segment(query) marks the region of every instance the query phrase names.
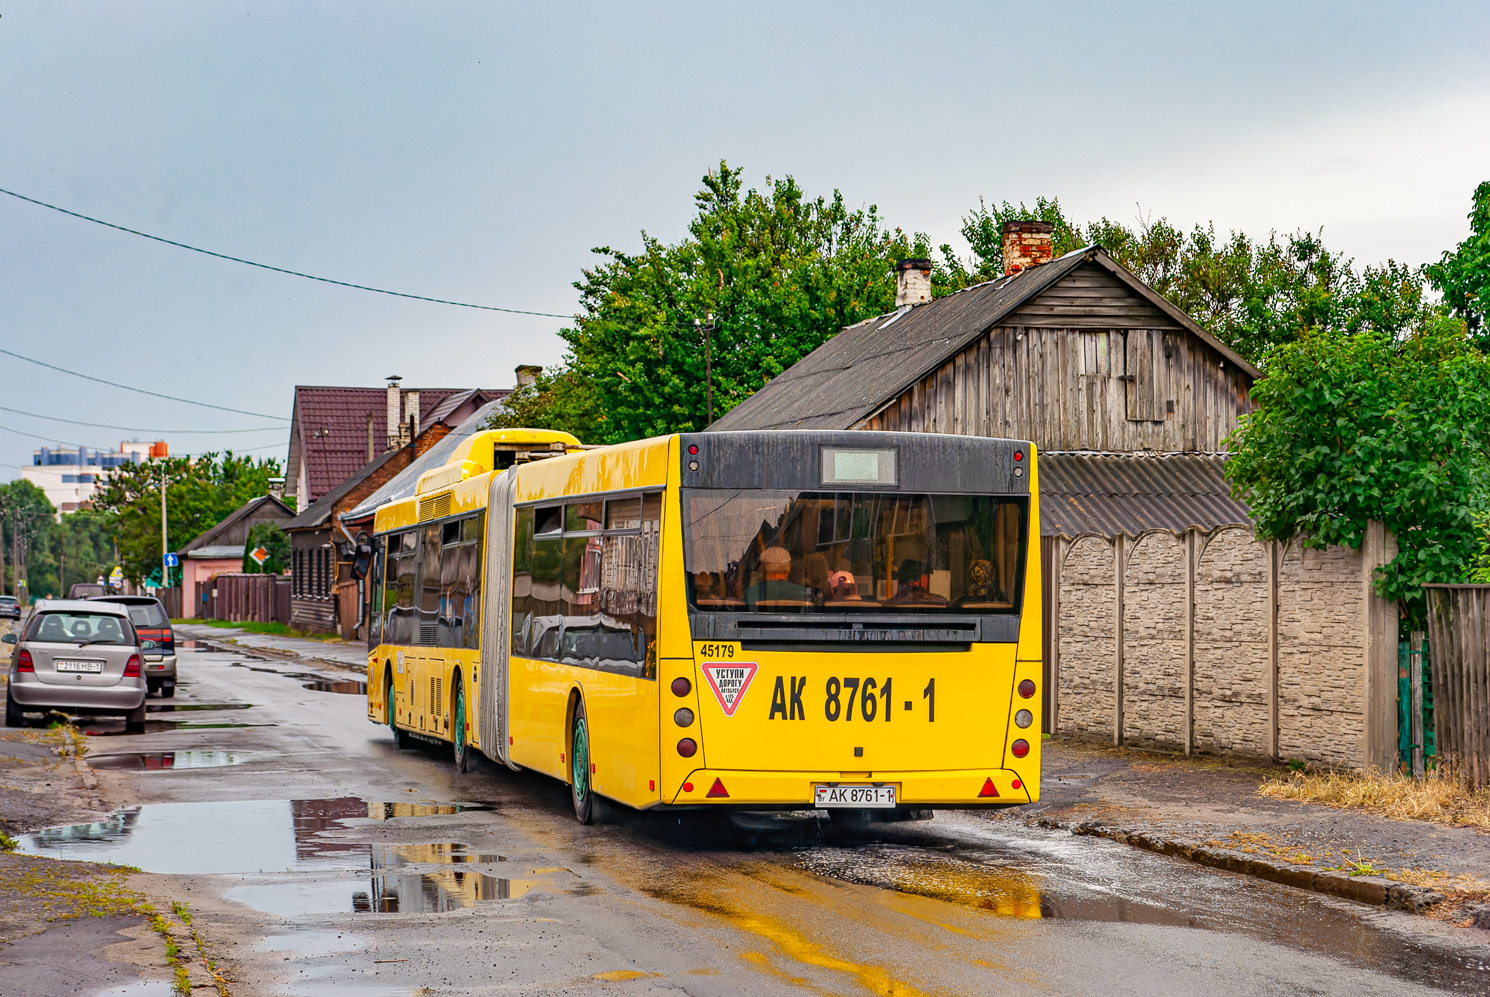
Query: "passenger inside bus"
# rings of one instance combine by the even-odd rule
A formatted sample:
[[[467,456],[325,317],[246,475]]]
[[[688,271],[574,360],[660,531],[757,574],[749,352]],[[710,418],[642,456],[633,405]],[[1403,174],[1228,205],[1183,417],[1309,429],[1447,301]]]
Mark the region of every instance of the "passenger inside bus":
[[[765,549],[760,556],[761,580],[749,587],[746,594],[747,605],[754,607],[788,607],[797,608],[815,605],[813,589],[791,580],[793,563],[791,554],[784,547],[772,546]]]

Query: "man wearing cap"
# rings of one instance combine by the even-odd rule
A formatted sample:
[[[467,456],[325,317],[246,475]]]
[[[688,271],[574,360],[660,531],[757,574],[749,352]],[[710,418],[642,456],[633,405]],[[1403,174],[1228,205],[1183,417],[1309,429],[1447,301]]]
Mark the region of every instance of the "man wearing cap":
[[[813,591],[807,587],[790,580],[792,561],[791,553],[781,546],[770,546],[762,552],[760,559],[763,581],[750,586],[746,594],[747,605],[754,607],[804,607],[814,605]]]

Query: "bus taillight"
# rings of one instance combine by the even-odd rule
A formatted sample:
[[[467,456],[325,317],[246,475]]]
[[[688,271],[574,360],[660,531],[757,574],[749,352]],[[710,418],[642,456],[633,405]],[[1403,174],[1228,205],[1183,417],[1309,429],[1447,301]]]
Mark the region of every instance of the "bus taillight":
[[[1020,682],[1018,686],[1018,692],[1021,697],[1028,699],[1034,696],[1036,689],[1035,683],[1029,679],[1025,679]]]
[[[696,753],[697,749],[696,741],[691,738],[682,738],[677,745],[677,750],[680,756],[687,758],[691,757]]]
[[[1029,749],[1029,744],[1025,739],[1020,739],[1013,742],[1010,748],[1012,754],[1017,758],[1021,759],[1027,756]]]
[[[691,691],[691,681],[686,677],[680,676],[672,681],[670,688],[674,695],[680,697],[686,697]]]
[[[989,798],[1000,796],[990,776],[986,780],[982,788],[978,794],[979,798]]]

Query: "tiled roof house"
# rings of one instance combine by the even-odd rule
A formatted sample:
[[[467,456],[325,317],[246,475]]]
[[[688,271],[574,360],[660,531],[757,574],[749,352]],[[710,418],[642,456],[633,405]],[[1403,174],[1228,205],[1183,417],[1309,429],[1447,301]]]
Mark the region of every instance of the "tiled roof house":
[[[392,377],[386,388],[326,386],[296,386],[286,480],[286,502],[302,511],[384,451],[408,444],[411,436],[417,440],[416,450],[427,447],[482,406],[505,397],[509,389],[467,388],[401,388],[399,378]]]

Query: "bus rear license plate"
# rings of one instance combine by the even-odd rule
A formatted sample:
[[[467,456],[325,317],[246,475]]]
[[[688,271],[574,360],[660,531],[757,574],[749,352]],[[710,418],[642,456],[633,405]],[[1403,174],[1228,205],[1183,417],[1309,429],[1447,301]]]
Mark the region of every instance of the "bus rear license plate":
[[[102,673],[104,665],[103,661],[77,660],[59,659],[54,661],[54,671],[59,672]]]
[[[895,786],[849,785],[832,785],[816,784],[815,789],[815,807],[820,808],[894,808],[897,804]]]

